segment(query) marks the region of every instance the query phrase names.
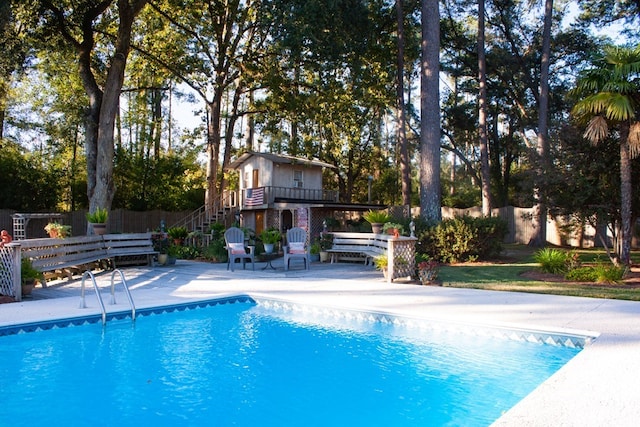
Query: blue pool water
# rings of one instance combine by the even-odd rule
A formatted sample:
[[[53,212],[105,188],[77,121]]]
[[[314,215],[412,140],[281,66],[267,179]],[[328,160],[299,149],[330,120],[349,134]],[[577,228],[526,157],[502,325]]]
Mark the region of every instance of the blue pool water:
[[[0,395],[4,404],[0,416],[0,425],[51,426],[358,426],[488,426],[579,352],[579,349],[444,333],[358,319],[319,323],[304,316],[282,313],[253,304],[237,303],[171,313],[139,317],[134,324],[129,320],[110,321],[104,329],[98,324],[62,328],[0,337]]]

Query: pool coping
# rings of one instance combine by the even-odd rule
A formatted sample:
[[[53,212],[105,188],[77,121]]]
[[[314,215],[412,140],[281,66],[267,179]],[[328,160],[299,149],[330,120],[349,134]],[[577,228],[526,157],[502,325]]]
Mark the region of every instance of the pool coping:
[[[310,271],[297,270],[285,272],[281,266],[275,271],[237,270],[233,273],[226,271],[226,265],[180,261],[170,268],[132,268],[125,271],[138,309],[198,301],[245,293],[255,298],[277,299],[300,303],[358,310],[398,313],[405,316],[434,318],[465,323],[518,326],[539,330],[596,332],[600,335],[560,370],[495,422],[493,426],[635,426],[640,418],[640,389],[637,385],[637,373],[640,369],[640,306],[637,302],[426,286],[417,286],[412,283],[386,283],[379,272],[362,266],[345,264],[321,265],[313,263]],[[77,316],[79,285],[74,281],[52,286],[45,290],[35,289],[36,295],[48,293],[51,298],[0,305],[0,326]],[[95,301],[83,313],[87,315],[101,315]],[[127,311],[127,304],[121,304],[114,311]]]

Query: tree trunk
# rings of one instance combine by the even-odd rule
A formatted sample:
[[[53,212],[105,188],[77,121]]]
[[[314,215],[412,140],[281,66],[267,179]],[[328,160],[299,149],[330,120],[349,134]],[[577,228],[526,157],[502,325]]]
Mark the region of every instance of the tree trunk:
[[[115,44],[115,51],[111,59],[104,88],[100,111],[97,142],[96,175],[95,189],[89,201],[89,211],[93,212],[98,208],[104,208],[110,210],[115,190],[113,176],[114,138],[115,120],[119,107],[119,100],[124,79],[125,69],[131,41],[131,31],[135,18],[148,0],[137,0],[131,5],[128,0],[118,0],[118,13],[119,19],[117,37]]]
[[[548,114],[549,85],[548,78],[550,63],[550,46],[553,6],[553,0],[545,0],[545,8],[540,79],[539,112],[538,130],[537,139],[538,163],[538,169],[536,186],[534,190],[536,202],[535,210],[537,226],[536,233],[529,244],[538,247],[543,247],[546,243],[546,220],[547,216],[546,195],[546,181],[544,177],[549,170]]]
[[[478,129],[481,160],[481,176],[482,214],[487,217],[491,216],[491,195],[487,126],[487,93],[486,70],[485,43],[485,13],[484,0],[478,0],[478,30],[477,39],[478,61],[479,95]]]
[[[620,253],[620,263],[626,266],[630,266],[630,257],[632,234],[632,188],[631,159],[629,143],[629,122],[622,123],[620,134],[620,164],[621,186],[621,233],[620,240],[621,244]]]
[[[421,52],[422,56],[421,67],[421,93],[420,97],[421,121],[420,168],[420,193],[421,215],[426,221],[441,221],[440,168],[440,133],[439,74],[440,25],[439,0],[422,0],[422,29]]]
[[[403,0],[396,0],[397,28],[398,36],[397,45],[397,91],[396,95],[398,136],[397,142],[400,154],[400,161],[402,193],[402,204],[409,207],[411,203],[411,181],[410,164],[408,150],[408,144],[406,134],[406,118],[404,96],[404,33],[403,24],[404,20],[403,5]]]
[[[210,210],[213,209],[215,201],[217,197],[217,183],[218,157],[220,142],[220,105],[213,102],[207,102],[208,117],[207,130],[207,166],[206,170],[207,184],[205,195],[205,207]]]

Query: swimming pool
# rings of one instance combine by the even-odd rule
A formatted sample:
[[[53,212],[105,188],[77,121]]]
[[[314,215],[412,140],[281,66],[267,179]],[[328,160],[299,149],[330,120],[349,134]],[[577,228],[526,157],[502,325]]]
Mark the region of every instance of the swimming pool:
[[[52,328],[43,332],[12,334],[0,337],[0,391],[4,401],[0,424],[49,425],[222,425],[259,426],[310,425],[371,425],[400,426],[423,425],[489,425],[579,352],[581,337],[559,337],[528,331],[515,331],[446,325],[378,313],[309,308],[265,300],[256,305],[252,299],[241,297],[149,311],[132,323],[129,319],[110,321],[104,329],[97,323],[76,327]],[[544,345],[539,342],[559,343],[568,340],[577,346]],[[40,329],[51,325],[31,325],[26,329]],[[502,339],[513,335],[526,337],[521,340]]]

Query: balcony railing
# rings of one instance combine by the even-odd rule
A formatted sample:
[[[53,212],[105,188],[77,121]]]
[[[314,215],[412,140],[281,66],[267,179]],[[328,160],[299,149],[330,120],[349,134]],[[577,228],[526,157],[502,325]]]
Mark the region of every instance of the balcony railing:
[[[243,208],[248,208],[262,206],[273,203],[277,200],[296,201],[329,202],[338,202],[338,192],[330,190],[268,186],[249,189],[243,189],[241,192],[241,204]]]

